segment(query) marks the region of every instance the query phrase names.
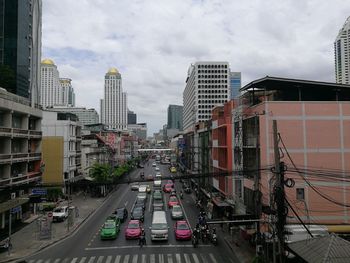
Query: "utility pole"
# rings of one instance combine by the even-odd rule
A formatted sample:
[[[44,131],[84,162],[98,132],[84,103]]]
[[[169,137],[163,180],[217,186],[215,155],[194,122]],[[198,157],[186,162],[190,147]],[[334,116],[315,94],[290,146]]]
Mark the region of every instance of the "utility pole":
[[[284,262],[284,228],[286,221],[285,197],[284,184],[284,178],[285,166],[283,162],[280,162],[280,155],[278,143],[279,142],[278,138],[277,121],[273,119],[273,128],[274,148],[275,170],[276,178],[276,182],[274,196],[274,203],[276,203],[277,222],[276,223],[277,234],[279,247],[279,262]],[[275,263],[275,257],[274,260]]]
[[[261,207],[260,188],[259,186],[260,182],[260,170],[259,142],[259,138],[258,119],[258,115],[256,114],[254,118],[255,132],[255,140],[256,146],[255,144],[256,150],[255,152],[256,156],[255,160],[256,164],[256,170],[254,178],[254,190],[255,196],[254,194],[255,200],[255,211],[257,219],[260,219],[261,215]],[[260,245],[261,244],[260,233],[260,221],[256,222],[256,246]],[[257,248],[256,253],[258,253],[258,249]]]

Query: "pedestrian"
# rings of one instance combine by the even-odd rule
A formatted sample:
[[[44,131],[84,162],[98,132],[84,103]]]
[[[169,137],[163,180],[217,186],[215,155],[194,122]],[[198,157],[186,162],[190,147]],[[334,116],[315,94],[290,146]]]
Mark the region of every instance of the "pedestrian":
[[[75,217],[79,217],[79,210],[77,206],[75,209]]]

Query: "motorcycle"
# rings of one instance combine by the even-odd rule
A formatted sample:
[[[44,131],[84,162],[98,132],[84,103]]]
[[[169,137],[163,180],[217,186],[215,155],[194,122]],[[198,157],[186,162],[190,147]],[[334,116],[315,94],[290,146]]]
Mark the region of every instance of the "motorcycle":
[[[144,247],[142,246],[147,244],[146,243],[145,235],[141,235],[140,238],[139,242],[140,248]]]
[[[180,196],[180,198],[183,199],[183,193],[181,191]]]
[[[217,245],[217,241],[218,243],[217,238],[216,231],[214,228],[211,234],[211,242],[215,245]]]
[[[197,237],[198,236],[194,235],[192,237],[192,244],[195,249],[197,247],[199,242]]]
[[[201,229],[201,234],[203,243],[206,243],[208,240],[210,231],[209,233],[209,229],[204,226],[202,226]]]

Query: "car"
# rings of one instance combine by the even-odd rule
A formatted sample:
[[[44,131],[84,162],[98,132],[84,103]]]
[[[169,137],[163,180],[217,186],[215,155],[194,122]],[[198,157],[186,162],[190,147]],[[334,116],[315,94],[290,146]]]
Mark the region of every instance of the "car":
[[[143,199],[136,199],[134,206],[134,208],[136,207],[140,207],[144,210],[145,210],[146,204],[145,205],[145,200]]]
[[[139,189],[139,185],[137,182],[136,184],[132,184],[131,186],[131,190],[134,191],[138,191]]]
[[[125,233],[125,238],[128,239],[139,239],[141,234],[141,224],[139,220],[130,220],[127,227],[126,226]]]
[[[156,189],[155,191],[154,189],[153,198],[155,200],[162,200],[163,199],[162,192],[161,191]]]
[[[153,183],[154,188],[161,188],[161,183],[162,185],[161,180],[154,180],[154,185]]]
[[[172,190],[173,189],[171,185],[169,184],[167,184],[163,186],[163,191],[166,193],[170,193]]]
[[[161,200],[153,200],[153,205],[152,203],[153,209],[153,211],[163,211],[164,207],[163,199],[159,199]]]
[[[152,165],[152,167],[156,167],[157,166],[156,162],[153,162]]]
[[[150,228],[151,235],[151,239],[152,241],[159,240],[168,240],[168,229],[169,229],[166,217],[166,215],[165,211],[154,211],[153,213],[152,224]]]
[[[124,207],[120,207],[122,208],[117,208],[114,213],[119,220],[123,223],[128,217],[128,210]]]
[[[134,207],[133,211],[132,209],[131,218],[133,220],[141,220],[139,221],[144,222],[144,209],[143,211],[142,207]]]
[[[168,180],[166,184],[168,184],[172,186],[173,187],[174,187],[174,183],[173,180]]]
[[[189,183],[188,182],[184,182],[182,186],[182,188],[183,188],[185,193],[191,193],[191,189]]]
[[[149,181],[150,180],[153,180],[153,175],[151,174],[150,174],[145,178]]]
[[[187,222],[188,221],[182,220],[178,221],[177,221],[174,226],[174,231],[176,240],[190,240],[192,237],[192,232]]]
[[[151,189],[149,185],[140,185],[139,189],[139,192],[144,192],[149,193],[151,192]],[[143,190],[141,191],[140,190],[141,188]]]
[[[170,196],[176,196],[176,192],[175,188],[172,188],[171,193],[170,191]]]
[[[170,169],[171,174],[172,173],[176,173],[177,171],[176,167],[172,166]]]
[[[171,208],[175,205],[179,205],[179,202],[176,196],[170,196],[169,199],[168,203],[168,207]]]
[[[63,221],[67,218],[68,218],[68,213],[69,209],[68,206],[60,206],[62,207],[58,207],[53,210],[53,221],[58,221],[56,222]]]
[[[147,198],[147,193],[146,192],[142,192],[137,194],[137,199],[142,199],[146,200]]]
[[[119,218],[114,218],[113,220],[110,216],[105,222],[102,227],[100,232],[100,236],[101,240],[110,239],[115,239],[120,230],[120,222]]]
[[[155,167],[155,171],[160,171],[160,168],[159,167]]]
[[[180,205],[175,205],[172,207],[171,214],[172,219],[183,219],[184,216],[183,213],[182,209]]]

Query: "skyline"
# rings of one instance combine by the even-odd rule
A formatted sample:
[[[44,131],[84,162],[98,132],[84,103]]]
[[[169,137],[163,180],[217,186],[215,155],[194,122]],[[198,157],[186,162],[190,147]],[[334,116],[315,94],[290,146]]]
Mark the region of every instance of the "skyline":
[[[110,67],[116,67],[123,76],[123,86],[128,95],[128,107],[138,114],[139,122],[147,122],[150,135],[162,128],[167,120],[167,108],[169,104],[182,105],[182,95],[189,65],[197,61],[228,61],[232,70],[242,72],[242,86],[253,80],[267,75],[272,76],[326,81],[335,82],[334,65],[333,42],[349,14],[349,8],[341,1],[308,1],[300,3],[289,1],[282,3],[274,0],[267,6],[262,0],[247,3],[240,1],[233,3],[229,1],[184,1],[180,3],[168,1],[153,1],[147,4],[140,1],[106,1],[96,1],[92,2],[80,1],[73,2],[65,0],[59,2],[43,2],[43,49],[42,58],[52,58],[57,65],[61,75],[71,79],[76,93],[76,105],[99,110],[99,99],[103,98],[104,76]]]

